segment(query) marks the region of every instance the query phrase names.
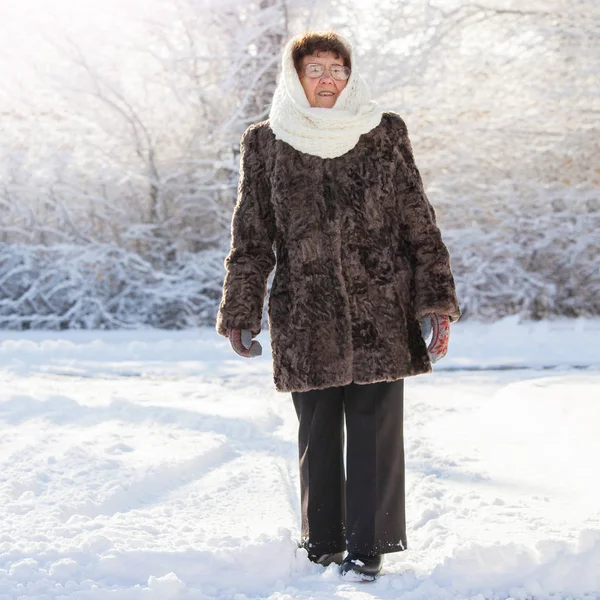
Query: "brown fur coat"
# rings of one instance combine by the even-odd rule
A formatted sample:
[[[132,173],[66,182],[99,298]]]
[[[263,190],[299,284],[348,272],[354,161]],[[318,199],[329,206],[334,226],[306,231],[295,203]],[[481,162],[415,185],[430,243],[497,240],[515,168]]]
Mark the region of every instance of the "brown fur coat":
[[[448,252],[436,223],[435,211],[426,196],[414,158],[405,123],[397,113],[385,112],[379,126],[361,136],[355,148],[338,158],[326,159],[300,152],[282,140],[276,140],[267,120],[250,126],[240,139],[242,152],[238,199],[232,218],[230,251],[225,260],[226,275],[215,329],[224,337],[229,327],[260,331],[268,276],[277,266],[269,298],[268,309],[275,389],[282,392],[303,391],[347,384],[389,381],[433,371],[419,325],[425,313],[448,314],[452,323],[461,317]]]

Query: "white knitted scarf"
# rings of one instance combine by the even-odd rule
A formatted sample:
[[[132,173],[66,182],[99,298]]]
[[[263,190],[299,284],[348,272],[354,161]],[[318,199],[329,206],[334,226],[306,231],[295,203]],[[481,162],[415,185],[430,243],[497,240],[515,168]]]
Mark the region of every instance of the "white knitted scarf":
[[[340,35],[351,56],[352,64],[351,74],[346,85],[331,108],[311,107],[294,66],[291,50],[295,38],[291,39],[284,49],[282,59],[282,69],[270,108],[269,121],[276,138],[284,141],[300,151],[325,158],[333,158],[345,154],[356,145],[361,135],[370,131],[380,123],[383,111],[377,103],[371,100],[368,86],[356,71],[352,46],[348,40]]]

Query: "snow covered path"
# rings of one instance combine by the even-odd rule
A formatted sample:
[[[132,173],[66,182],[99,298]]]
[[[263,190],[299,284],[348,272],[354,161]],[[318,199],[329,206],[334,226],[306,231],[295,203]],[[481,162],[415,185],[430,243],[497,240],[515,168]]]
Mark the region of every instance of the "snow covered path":
[[[491,328],[459,323],[452,330],[451,351],[432,375],[407,378],[405,387],[408,551],[386,555],[383,576],[376,582],[363,584],[341,580],[334,566],[324,569],[307,561],[305,551],[296,551],[299,523],[296,418],[290,396],[272,389],[267,332],[259,336],[265,354],[251,361],[237,357],[214,331],[0,333],[0,599],[188,599],[193,600],[468,599],[600,599],[600,486],[598,476],[600,405],[600,358],[596,349],[599,322],[521,325],[507,319]]]

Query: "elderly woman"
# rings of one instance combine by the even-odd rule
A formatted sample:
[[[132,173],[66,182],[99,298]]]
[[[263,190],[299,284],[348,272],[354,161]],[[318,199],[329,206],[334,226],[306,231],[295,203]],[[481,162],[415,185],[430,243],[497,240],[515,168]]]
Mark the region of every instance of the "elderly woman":
[[[334,32],[308,32],[290,40],[283,51],[282,70],[268,119],[248,127],[241,139],[241,161],[237,203],[233,212],[231,248],[225,262],[226,274],[216,327],[219,334],[228,337],[235,351],[246,358],[261,354],[260,342],[251,339],[260,332],[268,277],[276,266],[268,303],[268,312],[275,390],[291,393],[299,422],[298,440],[301,490],[302,545],[311,560],[322,565],[340,564],[340,572],[372,580],[380,573],[384,553],[406,550],[403,408],[404,377],[432,372],[432,363],[447,354],[449,324],[461,317],[448,252],[436,223],[436,214],[423,189],[404,120],[395,112],[382,111],[370,98],[368,87],[355,69],[350,41]],[[344,467],[344,430],[347,434],[346,474]]]

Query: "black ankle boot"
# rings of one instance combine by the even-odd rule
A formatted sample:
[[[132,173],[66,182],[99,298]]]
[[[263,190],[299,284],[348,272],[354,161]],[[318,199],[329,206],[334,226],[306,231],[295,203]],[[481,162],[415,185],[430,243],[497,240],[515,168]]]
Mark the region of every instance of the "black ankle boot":
[[[361,579],[370,580],[375,580],[378,576],[381,570],[383,562],[383,554],[368,555],[353,552],[349,552],[345,558],[343,563],[340,568],[341,575],[345,575],[350,572],[359,575]]]

